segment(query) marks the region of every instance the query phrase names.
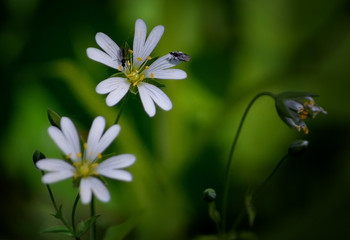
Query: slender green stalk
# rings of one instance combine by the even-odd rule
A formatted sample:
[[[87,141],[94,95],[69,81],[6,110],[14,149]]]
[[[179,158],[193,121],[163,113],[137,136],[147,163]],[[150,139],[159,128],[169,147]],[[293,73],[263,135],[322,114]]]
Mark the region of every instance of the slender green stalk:
[[[90,240],[95,240],[96,238],[96,222],[94,222],[90,230],[91,230],[91,236]],[[95,211],[94,196],[92,196],[91,203],[91,217],[94,217],[95,215]]]
[[[286,154],[278,163],[269,175],[260,186],[255,189],[255,190],[252,194],[252,201],[255,201],[256,199],[262,191],[263,189],[272,178],[279,169],[286,159],[288,158],[289,154]],[[230,229],[234,230],[236,229],[243,218],[245,216],[246,212],[245,208],[243,208],[240,212],[237,218]]]
[[[228,197],[229,188],[230,172],[231,165],[234,152],[236,144],[237,144],[239,136],[243,126],[243,124],[250,109],[254,103],[257,99],[263,96],[269,96],[273,98],[275,98],[275,94],[268,92],[262,92],[258,94],[250,101],[242,117],[235,137],[232,144],[229,155],[226,167],[225,180],[222,208],[222,232],[226,232],[226,225]]]
[[[58,208],[55,201],[51,188],[49,184],[46,184],[47,189],[49,193],[50,198],[54,207],[57,213],[58,209]]]
[[[129,94],[129,91],[124,98],[120,109],[115,121],[114,124],[117,124],[118,123],[122,113],[125,107]]]
[[[45,184],[49,193],[50,198],[55,209],[56,213],[56,215],[61,221],[70,231],[71,232],[73,232],[72,228],[71,228],[67,222],[61,214],[58,215],[58,214],[60,211],[60,210],[57,206],[56,201],[55,201],[53,193],[49,184]],[[44,171],[41,171],[42,175],[46,174],[44,172]]]
[[[78,202],[80,198],[79,192],[76,197],[73,205],[71,218],[73,231],[74,235],[74,236],[76,235],[75,220],[75,215]],[[80,238],[79,237],[74,237],[77,239],[75,240],[80,240]]]
[[[260,193],[266,185],[271,179],[279,169],[285,160],[288,158],[289,154],[286,154],[278,163],[270,174],[265,180],[255,191],[252,196],[252,198],[253,202]]]

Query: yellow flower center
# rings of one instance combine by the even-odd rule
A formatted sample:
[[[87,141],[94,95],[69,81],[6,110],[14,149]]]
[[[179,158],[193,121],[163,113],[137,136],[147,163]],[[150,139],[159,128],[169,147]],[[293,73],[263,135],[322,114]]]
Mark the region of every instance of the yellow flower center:
[[[145,77],[144,74],[139,74],[139,72],[138,71],[134,71],[126,75],[128,80],[133,86],[137,86],[139,83],[143,81]]]
[[[98,165],[98,163],[92,163],[88,161],[77,161],[79,162],[74,162],[73,165],[75,166],[76,170],[74,175],[74,179],[81,178],[85,178],[94,175],[98,175],[98,171],[97,173],[96,168]]]
[[[299,117],[302,121],[303,120],[309,117],[310,115],[310,109],[311,111],[310,107],[314,106],[315,104],[312,100],[308,100],[304,102],[303,106],[298,112]]]

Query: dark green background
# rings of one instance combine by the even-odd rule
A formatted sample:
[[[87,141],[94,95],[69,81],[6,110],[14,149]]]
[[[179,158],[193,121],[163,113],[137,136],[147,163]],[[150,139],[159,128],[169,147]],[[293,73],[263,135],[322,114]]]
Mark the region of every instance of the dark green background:
[[[345,0],[246,0],[228,1],[190,0],[166,1],[157,0],[83,1],[3,0],[0,4],[1,135],[0,180],[0,239],[66,239],[60,236],[38,233],[43,229],[59,223],[50,214],[53,210],[39,171],[35,169],[31,159],[34,150],[39,149],[48,157],[60,157],[60,152],[48,135],[46,112],[48,107],[73,120],[82,134],[86,135],[92,121],[98,115],[105,116],[111,126],[119,107],[110,108],[105,105],[105,96],[98,95],[94,89],[99,82],[115,72],[111,69],[86,57],[86,47],[97,47],[93,36],[101,30],[122,46],[126,40],[132,46],[135,19],[142,18],[150,29],[159,24],[164,25],[165,33],[152,56],[160,56],[177,49],[191,55],[191,62],[178,65],[189,74],[186,80],[162,81],[168,86],[164,90],[175,106],[169,113],[158,108],[156,116],[150,119],[143,110],[138,95],[129,99],[120,121],[122,132],[107,152],[134,153],[138,161],[129,169],[135,180],[130,183],[108,181],[113,200],[107,204],[97,203],[99,240],[103,237],[107,227],[118,224],[128,219],[138,223],[127,239],[194,239],[202,235],[215,234],[215,228],[207,215],[207,205],[202,199],[202,191],[209,186],[217,190],[219,208],[221,204],[223,177],[229,149],[240,119],[249,100],[259,92],[307,91],[321,95],[315,100],[329,113],[307,123],[311,132],[306,137],[287,127],[278,117],[272,99],[262,98],[253,107],[244,126],[232,166],[229,217],[229,223],[233,222],[242,206],[246,189],[262,182],[285,153],[293,139],[302,138],[310,140],[310,148],[301,157],[288,159],[266,188],[256,204],[257,216],[255,226],[250,229],[245,218],[239,227],[240,231],[254,232],[259,239],[273,240],[318,239],[348,239],[350,234],[350,139],[349,135],[350,99],[350,2]],[[52,186],[58,202],[62,203],[67,218],[77,191],[67,179]],[[88,216],[89,207],[78,205],[78,220]]]

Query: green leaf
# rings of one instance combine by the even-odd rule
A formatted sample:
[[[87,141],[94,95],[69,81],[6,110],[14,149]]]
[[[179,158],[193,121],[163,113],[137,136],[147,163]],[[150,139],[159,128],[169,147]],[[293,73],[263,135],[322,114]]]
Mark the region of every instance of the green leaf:
[[[50,109],[47,110],[48,119],[52,126],[56,126],[56,127],[60,128],[60,122],[61,116],[57,113],[54,111]]]
[[[60,205],[56,213],[51,215],[58,219],[62,219],[62,215],[63,217],[62,212],[62,205]]]
[[[76,233],[76,237],[79,237],[83,235],[96,221],[99,216],[100,215],[96,215],[94,216],[89,218],[79,223],[77,227]]]
[[[103,240],[121,240],[125,238],[136,226],[139,221],[139,217],[137,216],[133,216],[135,217],[130,218],[119,225],[111,227],[107,230],[105,237],[104,236]]]
[[[36,162],[42,159],[45,159],[46,158],[45,155],[38,150],[36,150],[33,155],[33,161],[35,165],[36,163]]]
[[[245,198],[245,202],[246,210],[248,215],[249,225],[252,226],[254,225],[255,218],[256,216],[256,212],[253,203],[253,195],[249,193],[248,193]]]
[[[72,237],[73,235],[70,230],[70,229],[65,226],[59,225],[60,226],[56,226],[50,227],[42,231],[42,233],[59,233],[67,236],[71,236]]]

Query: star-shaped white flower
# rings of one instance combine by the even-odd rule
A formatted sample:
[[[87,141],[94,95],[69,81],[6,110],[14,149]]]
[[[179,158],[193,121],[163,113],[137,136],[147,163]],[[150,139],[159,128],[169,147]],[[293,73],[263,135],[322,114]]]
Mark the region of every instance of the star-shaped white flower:
[[[106,100],[107,106],[114,106],[130,91],[139,93],[144,108],[147,114],[151,117],[155,116],[156,110],[155,103],[164,110],[169,111],[172,107],[172,103],[166,94],[156,86],[150,83],[147,79],[183,79],[188,76],[183,70],[177,69],[169,69],[183,61],[170,53],[160,58],[148,65],[151,59],[150,55],[158,43],[164,32],[164,27],[160,25],[155,27],[146,39],[147,29],[145,22],[141,19],[137,19],[135,26],[135,32],[133,46],[133,50],[129,49],[122,49],[111,39],[105,34],[100,32],[96,34],[96,43],[105,51],[95,48],[88,48],[87,53],[88,57],[96,61],[118,70],[122,73],[123,77],[111,77],[99,83],[96,88],[96,92],[100,94],[108,94]]]
[[[85,204],[89,203],[93,194],[104,203],[110,201],[110,195],[105,185],[101,180],[101,176],[124,181],[132,181],[132,175],[128,172],[122,169],[133,164],[136,159],[134,155],[130,154],[124,154],[110,157],[102,162],[102,153],[112,142],[116,138],[120,131],[120,125],[113,125],[103,134],[106,123],[104,118],[100,116],[95,118],[89,132],[87,141],[84,145],[84,152],[81,151],[80,143],[78,133],[72,121],[66,117],[62,117],[60,123],[60,128],[52,126],[48,129],[49,134],[53,140],[63,152],[66,156],[66,160],[48,158],[40,160],[35,164],[38,168],[47,172],[42,179],[45,184],[49,184],[73,177],[74,181],[79,182],[80,195],[82,203]]]

